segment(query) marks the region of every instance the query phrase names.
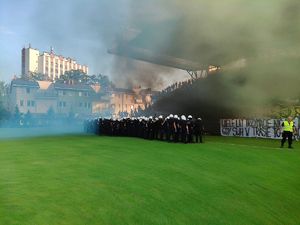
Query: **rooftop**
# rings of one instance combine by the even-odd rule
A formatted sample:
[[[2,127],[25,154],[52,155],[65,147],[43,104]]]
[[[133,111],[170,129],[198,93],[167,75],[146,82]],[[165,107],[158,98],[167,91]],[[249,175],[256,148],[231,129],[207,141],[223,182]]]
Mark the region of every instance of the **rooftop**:
[[[50,85],[56,89],[71,90],[91,91],[94,92],[94,90],[90,85],[84,84],[75,84],[59,83],[52,83],[54,84]]]
[[[28,80],[20,78],[18,78],[13,80],[12,79],[11,85],[20,86],[36,87],[39,88],[39,86],[38,82],[32,80]]]

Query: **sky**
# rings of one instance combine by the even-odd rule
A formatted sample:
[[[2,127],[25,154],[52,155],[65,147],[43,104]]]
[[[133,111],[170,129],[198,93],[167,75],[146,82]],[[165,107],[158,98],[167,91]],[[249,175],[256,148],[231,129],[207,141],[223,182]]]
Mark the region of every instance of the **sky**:
[[[62,9],[57,1],[53,1],[53,6],[48,8],[50,1],[36,0],[0,0],[0,47],[1,51],[0,60],[0,72],[1,80],[9,80],[15,75],[20,75],[21,69],[21,50],[25,45],[27,48],[30,42],[31,46],[42,51],[49,51],[51,45],[55,52],[59,54],[77,59],[78,63],[90,65],[90,73],[103,73],[108,72],[108,64],[112,57],[106,53],[106,48],[99,39],[96,43],[94,37],[89,37],[90,33],[83,29],[76,28],[76,24],[82,19],[74,20],[70,16],[71,11],[67,9],[67,4],[62,4]],[[94,55],[103,55],[103,58],[98,62]],[[73,0],[68,3],[72,4]],[[56,28],[53,24],[57,24]],[[77,33],[78,31],[78,35],[73,35]],[[83,8],[81,10],[87,10]],[[67,35],[62,36],[61,34]],[[64,31],[69,30],[69,32]]]
[[[113,80],[118,80],[118,76],[122,76],[119,70],[115,69],[115,56],[108,54],[107,49],[113,46],[116,36],[130,27],[130,8],[133,4],[128,0],[119,0],[115,1],[105,0],[88,0],[84,1],[80,0],[67,1],[51,0],[0,0],[0,79],[9,82],[14,75],[20,76],[21,70],[21,50],[24,46],[28,47],[29,42],[33,48],[37,48],[41,51],[49,51],[51,45],[54,49],[55,53],[76,59],[78,63],[89,65],[89,74],[104,74],[113,78]],[[171,83],[176,80],[187,79],[188,77],[185,72],[177,70],[173,70],[171,79],[168,78],[164,79],[164,83]],[[148,14],[148,16],[157,20],[165,13],[159,13],[155,15]],[[157,66],[151,65],[146,66],[156,69]]]

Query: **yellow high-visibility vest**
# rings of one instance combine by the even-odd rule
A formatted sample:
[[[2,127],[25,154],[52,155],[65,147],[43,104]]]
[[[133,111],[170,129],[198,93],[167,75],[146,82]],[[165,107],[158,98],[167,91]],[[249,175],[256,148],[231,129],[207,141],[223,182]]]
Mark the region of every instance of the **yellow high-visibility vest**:
[[[293,132],[293,128],[294,124],[292,120],[290,123],[288,121],[284,121],[284,124],[283,131]]]

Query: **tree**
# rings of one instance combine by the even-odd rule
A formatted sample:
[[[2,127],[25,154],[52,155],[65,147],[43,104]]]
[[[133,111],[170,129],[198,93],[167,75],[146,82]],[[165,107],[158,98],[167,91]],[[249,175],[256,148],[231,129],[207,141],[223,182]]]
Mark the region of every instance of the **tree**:
[[[26,126],[29,126],[33,124],[31,124],[32,122],[32,115],[29,110],[28,110],[26,114],[25,113],[24,122]]]
[[[7,95],[8,85],[4,84],[6,83],[2,81],[0,81],[0,121],[2,121],[8,119],[9,119],[10,114],[8,110],[5,107],[5,103],[7,99]]]
[[[0,81],[0,107],[1,105],[4,109],[4,105],[5,99],[7,96],[7,87],[3,81]]]
[[[32,74],[31,72],[31,78],[36,81],[42,81],[50,79],[45,75],[41,73],[37,73],[33,72]]]
[[[114,85],[106,75],[98,74],[99,75],[94,75],[90,76],[90,78],[89,83],[92,84],[98,84],[100,85],[102,89],[107,90],[108,90],[114,87]]]
[[[61,75],[57,82],[64,83],[68,81],[74,81],[76,83],[87,83],[89,79],[89,76],[84,73],[80,70],[72,70],[65,72],[65,74]]]
[[[60,77],[56,82],[61,83],[67,83],[71,81],[76,84],[80,83],[84,84],[93,85],[98,84],[100,85],[102,90],[106,91],[111,89],[115,87],[115,85],[110,80],[108,76],[100,74],[96,75],[88,75],[84,73],[80,70],[72,70],[66,72],[62,75]]]
[[[0,95],[2,99],[5,95],[6,93],[6,87],[4,86],[6,86],[4,81],[0,81]]]
[[[0,104],[0,122],[4,120],[5,120],[9,119],[10,115],[9,111],[8,110],[4,108],[2,104]]]
[[[21,115],[20,111],[17,105],[15,106],[15,110],[13,118],[14,122],[18,125],[20,125]]]

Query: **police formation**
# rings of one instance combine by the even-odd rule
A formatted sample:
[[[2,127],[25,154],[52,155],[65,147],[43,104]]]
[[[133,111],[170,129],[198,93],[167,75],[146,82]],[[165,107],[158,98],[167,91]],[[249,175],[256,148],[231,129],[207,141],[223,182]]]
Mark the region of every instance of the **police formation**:
[[[155,117],[156,118],[150,117],[126,118],[118,119],[109,119],[99,118],[85,121],[84,128],[87,133],[94,133],[98,135],[114,136],[137,137],[152,140],[158,140],[177,143],[177,142],[188,143],[202,143],[203,129],[203,124],[201,118],[194,119],[190,114],[187,118],[183,115],[180,117],[172,114],[165,118],[163,116]]]

